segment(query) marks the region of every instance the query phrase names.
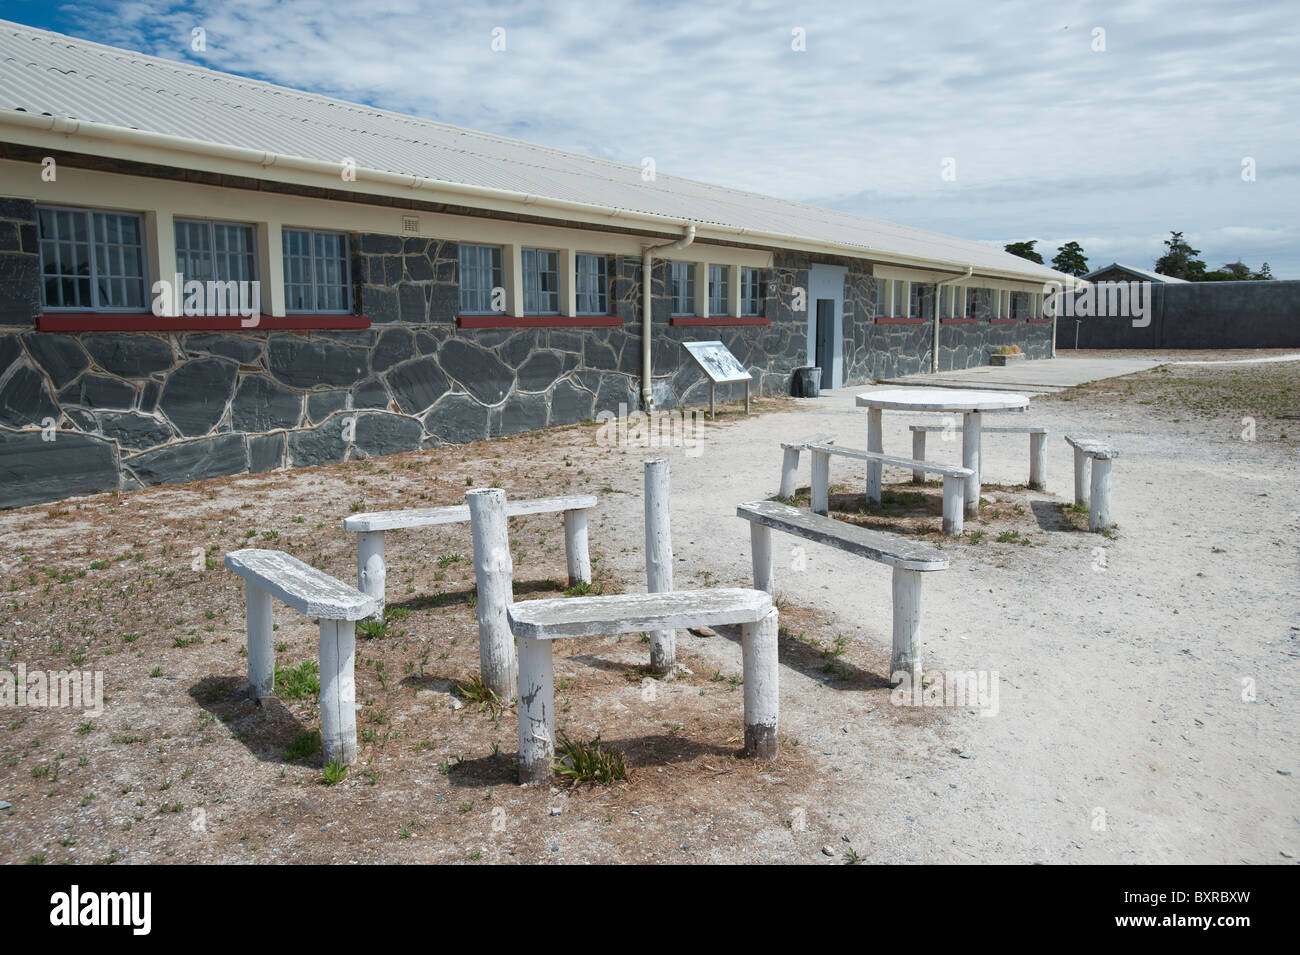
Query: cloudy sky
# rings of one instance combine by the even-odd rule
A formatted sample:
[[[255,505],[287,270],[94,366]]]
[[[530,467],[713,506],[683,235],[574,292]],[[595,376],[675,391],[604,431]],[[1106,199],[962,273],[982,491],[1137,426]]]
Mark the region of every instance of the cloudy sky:
[[[1181,230],[1212,269],[1239,258],[1255,269],[1266,260],[1276,277],[1300,279],[1300,67],[1300,36],[1293,2],[983,3],[960,0],[886,4],[755,2],[723,5],[644,0],[419,3],[412,0],[217,0],[213,2],[0,0],[1,18],[464,126],[635,164],[651,156],[660,171],[772,194],[996,244],[1035,238],[1048,261],[1063,241],[1079,240],[1095,268],[1114,260],[1150,268],[1170,230]],[[190,49],[195,27],[206,33],[206,51]]]

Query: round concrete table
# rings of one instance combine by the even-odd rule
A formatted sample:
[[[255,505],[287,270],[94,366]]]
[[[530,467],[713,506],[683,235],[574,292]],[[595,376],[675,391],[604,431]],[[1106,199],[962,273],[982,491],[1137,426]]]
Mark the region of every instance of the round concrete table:
[[[975,473],[965,482],[965,512],[968,517],[977,515],[980,491],[980,440],[982,411],[1018,411],[1027,409],[1030,398],[1019,393],[939,388],[909,387],[876,389],[856,395],[856,406],[869,408],[868,437],[868,451],[882,452],[882,410],[960,413],[964,415],[962,465]],[[868,505],[878,505],[881,501],[881,463],[868,461],[866,496]]]

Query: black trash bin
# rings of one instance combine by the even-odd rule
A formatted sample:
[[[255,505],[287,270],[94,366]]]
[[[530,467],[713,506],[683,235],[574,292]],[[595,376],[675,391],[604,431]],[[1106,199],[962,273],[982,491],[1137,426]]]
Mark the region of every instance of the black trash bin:
[[[818,397],[820,393],[820,383],[822,372],[819,367],[809,366],[795,368],[793,383],[794,397]]]

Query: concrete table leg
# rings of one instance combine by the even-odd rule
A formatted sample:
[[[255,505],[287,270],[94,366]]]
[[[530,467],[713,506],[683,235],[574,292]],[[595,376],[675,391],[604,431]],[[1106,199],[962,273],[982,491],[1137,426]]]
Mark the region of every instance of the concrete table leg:
[[[965,499],[965,512],[968,517],[977,517],[980,495],[981,476],[980,464],[981,414],[977,412],[967,412],[964,416],[963,447],[963,467],[970,469],[975,473],[966,480]]]
[[[866,505],[871,506],[878,506],[881,502],[882,465],[877,461],[868,461],[867,466],[866,493]],[[883,451],[882,411],[878,408],[869,408],[868,429],[868,451],[879,453]]]

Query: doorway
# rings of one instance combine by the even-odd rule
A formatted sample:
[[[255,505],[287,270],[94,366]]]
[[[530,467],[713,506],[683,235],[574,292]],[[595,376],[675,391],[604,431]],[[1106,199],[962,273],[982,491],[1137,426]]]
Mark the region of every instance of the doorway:
[[[821,388],[828,389],[841,387],[843,383],[843,297],[847,267],[816,264],[810,267],[808,297],[807,362],[822,369]]]

